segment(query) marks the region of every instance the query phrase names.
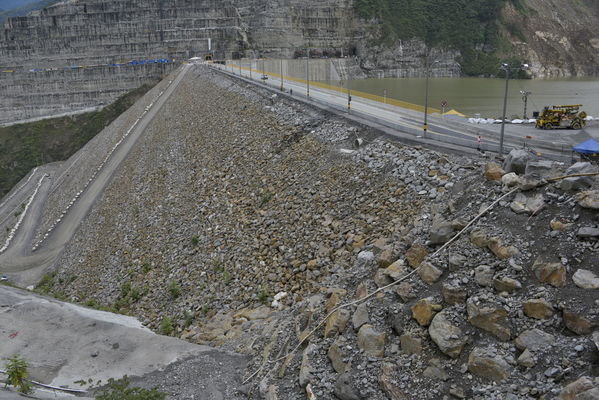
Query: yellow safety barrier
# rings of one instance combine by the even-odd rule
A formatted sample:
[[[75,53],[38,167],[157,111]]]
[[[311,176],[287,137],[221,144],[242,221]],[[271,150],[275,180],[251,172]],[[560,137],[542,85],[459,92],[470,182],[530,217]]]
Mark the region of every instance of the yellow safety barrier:
[[[381,103],[395,106],[420,112],[424,112],[424,106],[390,98],[355,90],[351,90],[351,95],[354,96],[363,98]],[[310,81],[310,86],[317,87],[345,94],[348,93],[347,88],[331,85],[317,81]],[[263,71],[258,69],[251,69],[251,71],[259,74],[272,76],[281,79],[281,74]],[[287,76],[283,76],[283,79],[286,80],[304,84],[309,83],[304,79]],[[250,68],[242,66],[238,64],[225,64],[226,67],[231,67],[238,70],[241,69],[246,71],[250,71]],[[439,113],[442,111],[428,106],[428,114]]]

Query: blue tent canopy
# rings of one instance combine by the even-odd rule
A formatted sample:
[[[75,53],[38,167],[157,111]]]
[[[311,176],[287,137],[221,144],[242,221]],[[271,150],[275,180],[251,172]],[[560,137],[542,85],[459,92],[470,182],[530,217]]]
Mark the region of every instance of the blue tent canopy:
[[[573,151],[584,154],[599,154],[599,143],[592,139],[590,139],[573,147]]]

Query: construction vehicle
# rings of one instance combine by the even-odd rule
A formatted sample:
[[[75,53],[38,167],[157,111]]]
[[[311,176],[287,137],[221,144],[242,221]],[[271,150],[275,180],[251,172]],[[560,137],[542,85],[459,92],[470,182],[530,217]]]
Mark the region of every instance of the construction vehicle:
[[[587,114],[583,111],[579,111],[581,104],[571,105],[548,106],[544,107],[543,111],[535,115],[536,119],[536,128],[543,129],[581,129],[586,123]]]

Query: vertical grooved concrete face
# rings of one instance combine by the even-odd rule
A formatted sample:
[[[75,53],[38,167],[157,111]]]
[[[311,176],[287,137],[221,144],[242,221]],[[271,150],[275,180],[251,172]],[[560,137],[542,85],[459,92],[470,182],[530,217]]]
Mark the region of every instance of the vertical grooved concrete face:
[[[227,1],[205,0],[196,1],[156,0],[113,1],[87,0],[60,3],[27,16],[7,19],[0,43],[0,124],[43,116],[60,114],[108,104],[123,94],[151,80],[169,74],[180,61],[196,56],[202,57],[209,52],[207,38],[211,39],[212,51],[217,58],[249,56],[250,48],[259,49],[262,54],[289,57],[297,55],[295,51],[308,45],[314,48],[316,57],[322,54],[347,53],[357,28],[354,24],[352,3],[338,0],[315,1],[285,0],[284,5],[276,1],[241,0]],[[148,60],[145,64],[128,64],[132,61]],[[150,63],[149,60],[167,60],[170,62]]]

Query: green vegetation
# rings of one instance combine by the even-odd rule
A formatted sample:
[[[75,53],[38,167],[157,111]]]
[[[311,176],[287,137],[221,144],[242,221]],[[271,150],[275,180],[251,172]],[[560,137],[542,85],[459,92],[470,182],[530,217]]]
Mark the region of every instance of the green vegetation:
[[[355,0],[356,10],[361,17],[370,20],[374,19],[379,23],[372,28],[377,30],[383,44],[391,45],[398,39],[406,40],[417,37],[423,39],[428,46],[441,46],[459,50],[462,55],[460,61],[464,75],[497,75],[500,60],[497,55],[501,42],[498,27],[502,8],[509,1],[524,15],[528,10],[521,0]]]
[[[152,268],[149,262],[144,262],[142,265],[142,270],[144,274],[147,274]]]
[[[108,381],[107,387],[95,398],[98,400],[163,400],[166,398],[166,394],[158,391],[154,388],[150,390],[138,387],[129,387],[130,383],[129,378],[125,375],[124,377],[118,380],[111,378]]]
[[[5,387],[9,384],[17,388],[19,392],[24,393],[29,393],[31,390],[31,386],[27,380],[28,374],[28,364],[26,360],[18,355],[12,355],[7,361],[5,367],[8,378]]]
[[[72,116],[50,119],[0,128],[0,199],[6,193],[35,167],[43,164],[67,159],[132,105],[153,86],[156,82],[143,86],[123,96],[112,104],[99,111]]]
[[[44,275],[43,276],[39,282],[36,287],[36,291],[42,294],[47,294],[47,295],[51,294],[53,288],[55,283],[56,274],[56,270],[51,272]]]
[[[177,299],[181,294],[181,290],[178,284],[174,279],[173,281],[171,281],[169,288],[170,293],[173,299]]]
[[[222,275],[223,281],[224,283],[228,285],[232,280],[232,274],[228,271],[224,270]]]
[[[199,241],[199,236],[197,235],[193,235],[191,239],[191,241],[194,246],[198,245]]]
[[[262,287],[257,297],[260,302],[264,304],[267,302],[268,298],[268,293],[265,287]]]
[[[173,320],[169,317],[164,316],[162,320],[160,325],[160,329],[159,330],[161,334],[169,336],[173,333],[174,329],[172,321]]]
[[[185,328],[187,328],[192,324],[194,319],[194,315],[193,312],[189,311],[185,310],[187,311],[184,311],[184,324]]]

